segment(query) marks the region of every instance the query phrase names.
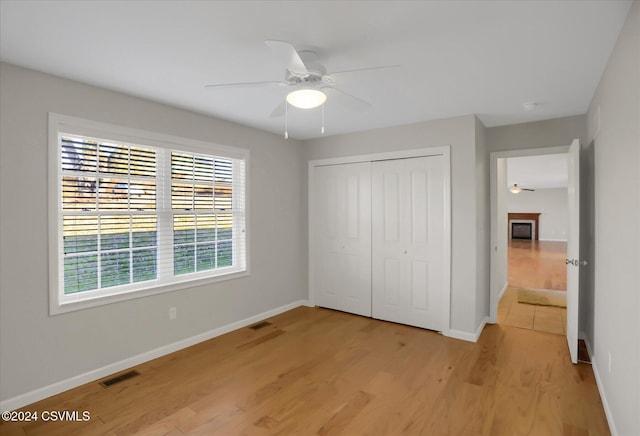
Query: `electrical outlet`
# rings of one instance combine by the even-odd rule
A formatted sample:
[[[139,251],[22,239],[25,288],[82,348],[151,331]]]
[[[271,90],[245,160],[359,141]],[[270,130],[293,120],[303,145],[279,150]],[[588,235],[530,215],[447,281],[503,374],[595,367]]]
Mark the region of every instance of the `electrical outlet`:
[[[176,307],[170,307],[169,312],[169,319],[171,320],[175,320],[177,317],[177,311]]]
[[[611,373],[612,361],[611,352],[608,352],[608,372]]]

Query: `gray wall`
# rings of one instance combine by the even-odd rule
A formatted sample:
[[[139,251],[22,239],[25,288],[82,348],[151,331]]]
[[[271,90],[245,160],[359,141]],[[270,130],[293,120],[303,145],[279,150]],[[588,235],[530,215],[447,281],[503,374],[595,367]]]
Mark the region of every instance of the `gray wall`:
[[[307,297],[306,192],[303,182],[306,178],[306,160],[300,142],[182,110],[12,66],[3,63],[0,67],[0,126],[0,353],[0,398],[4,400],[142,353]],[[250,251],[251,273],[249,277],[93,308],[52,317],[48,316],[47,201],[47,111],[146,130],[250,149]],[[171,305],[177,307],[177,319],[169,322],[168,309]]]
[[[588,114],[590,136],[594,136],[595,198],[595,294],[592,344],[595,363],[617,432],[621,435],[640,435],[640,1],[633,4],[590,106]],[[609,355],[612,366],[609,371]]]
[[[452,195],[452,258],[451,329],[473,334],[478,326],[476,318],[477,296],[476,292],[477,282],[482,275],[477,275],[477,238],[476,222],[477,210],[475,185],[476,181],[476,120],[474,115],[432,121],[310,140],[305,142],[308,160],[357,155],[447,145],[451,145]]]
[[[585,115],[559,118],[542,121],[487,128],[487,142],[489,152],[506,151],[512,150],[570,145],[574,138],[579,138],[581,144],[586,144],[587,138],[587,119]]]
[[[490,209],[489,170],[489,155],[487,145],[487,130],[480,120],[476,116],[475,121],[476,159],[475,181],[476,221],[476,318],[476,327],[489,315],[490,269]]]

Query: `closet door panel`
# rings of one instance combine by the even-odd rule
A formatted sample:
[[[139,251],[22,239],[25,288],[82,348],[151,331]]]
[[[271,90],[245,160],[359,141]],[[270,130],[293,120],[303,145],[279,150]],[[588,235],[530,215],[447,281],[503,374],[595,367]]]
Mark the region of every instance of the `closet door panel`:
[[[442,331],[443,307],[443,290],[444,208],[444,188],[441,156],[424,157],[373,162],[372,170],[372,315],[376,318]],[[393,271],[389,268],[391,264],[395,265]]]
[[[384,258],[384,290],[383,294],[384,298],[383,303],[389,308],[394,307],[398,308],[400,304],[400,292],[401,286],[400,282],[401,272],[401,264],[397,259],[389,258]]]
[[[412,271],[411,276],[411,307],[416,311],[424,311],[428,310],[429,304],[428,300],[429,292],[429,266],[428,262],[419,260],[413,260],[411,267]]]
[[[314,275],[314,297],[316,305],[371,317],[371,194],[370,163],[361,163],[314,167],[314,203],[311,207],[315,224],[313,231]]]

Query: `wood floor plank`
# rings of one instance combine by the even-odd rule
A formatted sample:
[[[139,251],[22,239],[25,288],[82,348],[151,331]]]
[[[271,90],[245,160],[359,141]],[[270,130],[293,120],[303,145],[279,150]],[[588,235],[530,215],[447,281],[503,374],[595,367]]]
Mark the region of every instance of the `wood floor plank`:
[[[319,429],[318,434],[322,436],[333,434],[338,434],[343,433],[345,429],[357,415],[361,413],[366,406],[371,402],[373,396],[363,391],[357,391],[351,398],[338,409],[335,412],[328,422]]]
[[[115,430],[116,435],[125,434],[139,434],[147,436],[161,436],[176,432],[177,431],[182,434],[177,427],[182,423],[191,421],[197,414],[189,408],[182,408],[176,412],[147,426],[141,427],[135,431],[125,426]]]
[[[487,326],[476,344],[444,337],[434,332],[318,308],[301,307],[269,319],[272,325],[259,330],[242,329],[135,367],[142,374],[106,389],[94,382],[27,406],[24,410],[89,410],[92,418],[88,423],[0,423],[2,435],[75,434],[123,436],[131,434],[260,435],[401,435],[584,435],[609,435],[609,430],[590,365],[571,365],[565,337],[501,324]],[[542,310],[542,316],[555,316],[554,311]]]
[[[538,331],[551,333],[559,335],[564,335],[563,320],[560,313],[554,313],[549,311],[545,311],[543,306],[537,306],[535,312],[533,329]]]
[[[516,327],[527,329],[533,329],[534,325],[535,306],[526,304],[513,304],[510,309],[508,315],[505,320],[505,324]]]
[[[526,329],[530,329],[542,332],[565,336],[566,332],[566,308],[526,304],[517,302],[517,289],[509,287],[504,294],[500,301],[498,306],[497,319],[498,323]]]
[[[212,435],[220,432],[234,422],[244,422],[244,411],[234,405],[226,403],[223,407],[213,407],[209,409],[205,409],[201,412],[197,414],[195,418],[183,423],[178,424],[177,428],[184,434],[195,434]]]
[[[565,261],[567,250],[567,243],[560,241],[543,241],[509,240],[508,253],[508,285],[536,289],[566,290],[567,273]]]

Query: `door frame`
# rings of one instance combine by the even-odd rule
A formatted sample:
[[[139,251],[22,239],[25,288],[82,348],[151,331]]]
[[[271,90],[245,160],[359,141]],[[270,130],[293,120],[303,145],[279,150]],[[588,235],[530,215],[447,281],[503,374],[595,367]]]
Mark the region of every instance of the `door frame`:
[[[443,327],[442,334],[450,337],[451,289],[451,169],[450,146],[439,146],[415,149],[403,150],[370,154],[358,155],[312,160],[308,161],[308,255],[309,259],[308,268],[309,301],[311,306],[315,306],[315,291],[314,280],[315,270],[314,266],[315,262],[314,255],[315,248],[314,233],[314,194],[315,190],[314,179],[314,168],[321,166],[368,162],[434,156],[441,155],[443,168],[444,210],[444,238],[443,261],[444,276],[443,281],[444,289],[443,308]]]
[[[494,152],[490,153],[490,228],[490,249],[491,253],[490,260],[490,299],[489,306],[490,312],[489,323],[497,324],[497,309],[499,301],[507,287],[508,257],[507,258],[508,240],[501,244],[497,236],[506,229],[498,227],[498,211],[502,206],[506,207],[506,189],[502,191],[498,191],[498,160],[516,157],[524,157],[551,154],[567,154],[569,150],[569,145],[563,146],[532,148]],[[504,282],[498,277],[498,273],[501,266],[505,272]]]

